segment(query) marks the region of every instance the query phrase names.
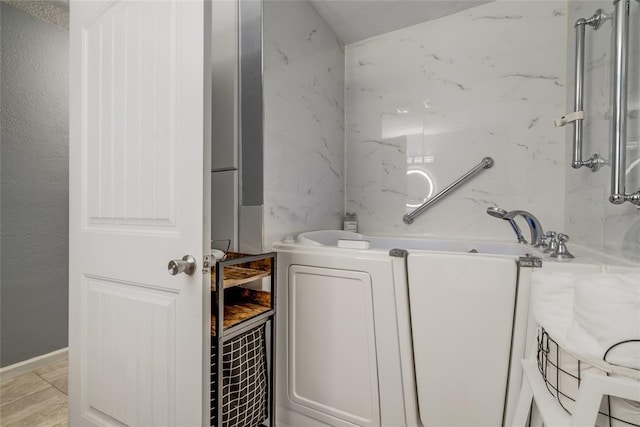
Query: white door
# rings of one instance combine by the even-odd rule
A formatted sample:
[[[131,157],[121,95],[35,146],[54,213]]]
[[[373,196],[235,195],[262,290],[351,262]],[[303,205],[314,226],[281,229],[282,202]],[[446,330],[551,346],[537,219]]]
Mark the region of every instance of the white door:
[[[71,1],[70,174],[70,263],[69,412],[71,425],[201,426],[209,420],[204,418],[206,379],[208,317],[206,313],[209,275],[201,267],[208,234],[209,155],[204,140],[205,125],[204,118],[205,6],[203,0],[117,1]],[[190,253],[198,262],[194,274],[168,275],[167,263]]]

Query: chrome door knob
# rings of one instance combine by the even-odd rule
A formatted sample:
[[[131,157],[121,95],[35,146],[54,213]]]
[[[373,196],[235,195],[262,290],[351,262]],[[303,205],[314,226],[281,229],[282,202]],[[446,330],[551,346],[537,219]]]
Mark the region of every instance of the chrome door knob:
[[[170,275],[176,275],[180,273],[184,273],[188,275],[192,275],[196,269],[196,261],[194,257],[190,255],[186,255],[180,260],[171,260],[168,264],[168,271]]]

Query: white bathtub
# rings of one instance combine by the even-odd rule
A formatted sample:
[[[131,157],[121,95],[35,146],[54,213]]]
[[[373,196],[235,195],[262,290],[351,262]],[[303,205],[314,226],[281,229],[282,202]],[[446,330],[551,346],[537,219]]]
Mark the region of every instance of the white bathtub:
[[[493,255],[525,256],[527,253],[542,256],[538,251],[528,246],[516,243],[478,240],[438,239],[384,236],[371,236],[339,230],[325,230],[302,233],[296,239],[296,243],[307,246],[323,247],[338,247],[340,240],[369,242],[370,249],[379,249],[387,251],[393,248],[399,248],[407,250],[419,250],[462,253],[475,251],[482,254]]]
[[[474,426],[499,426],[510,419],[520,387],[520,366],[515,361],[523,357],[527,312],[528,288],[519,277],[517,258],[526,254],[542,255],[527,246],[505,242],[420,239],[370,236],[340,231],[319,231],[300,234],[295,241],[273,245],[278,254],[278,311],[277,422],[283,426],[399,426],[403,425]],[[339,244],[353,245],[370,249],[342,249]]]

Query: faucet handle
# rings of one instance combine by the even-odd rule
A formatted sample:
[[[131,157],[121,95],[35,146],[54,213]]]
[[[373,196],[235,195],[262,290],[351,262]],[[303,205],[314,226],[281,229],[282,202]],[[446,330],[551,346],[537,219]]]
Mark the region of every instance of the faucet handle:
[[[544,234],[544,235],[548,240],[549,238],[549,243],[546,247],[543,252],[546,253],[554,253],[557,249],[558,245],[557,234],[555,231],[550,231]]]
[[[545,233],[541,236],[541,247],[542,249],[546,249],[549,245],[546,240],[553,240],[556,236],[556,232],[552,231],[550,231]]]
[[[544,251],[545,250],[548,248],[548,244],[547,241],[549,237],[548,237],[546,233],[540,237],[540,249]]]
[[[557,236],[558,241],[558,245],[556,250],[549,256],[559,261],[568,261],[575,258],[567,249],[566,244],[569,240],[569,236],[565,234],[561,233]]]

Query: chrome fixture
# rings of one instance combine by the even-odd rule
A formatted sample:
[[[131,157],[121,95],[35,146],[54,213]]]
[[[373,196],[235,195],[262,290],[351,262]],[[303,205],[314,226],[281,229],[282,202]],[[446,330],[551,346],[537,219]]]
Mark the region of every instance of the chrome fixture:
[[[611,164],[612,168],[611,183],[611,194],[608,200],[614,204],[622,204],[627,201],[640,207],[640,190],[630,194],[626,192],[626,171],[627,105],[627,87],[629,20],[629,14],[630,0],[615,0],[614,24],[615,30],[615,43],[613,80],[612,131],[612,151]]]
[[[556,251],[558,246],[557,233],[554,231],[549,231],[543,235],[543,238],[549,240],[549,244],[546,247],[543,252],[546,253],[552,253]]]
[[[561,233],[557,235],[558,241],[558,246],[556,250],[549,257],[559,261],[567,261],[571,260],[575,258],[567,249],[566,244],[569,240],[569,236],[565,234]]]
[[[519,227],[515,223],[514,218],[520,216],[524,218],[529,226],[531,237],[531,245],[535,247],[540,247],[542,244],[543,229],[541,224],[535,216],[527,211],[517,210],[507,212],[500,208],[490,207],[486,211],[489,215],[509,221],[517,236],[520,243],[528,243],[523,237]]]
[[[583,104],[584,82],[585,32],[585,26],[591,26],[594,30],[598,30],[605,21],[612,17],[605,13],[602,9],[598,9],[592,17],[586,19],[582,17],[575,22],[576,36],[576,51],[574,67],[575,84],[574,105],[574,111],[566,115],[555,121],[555,126],[559,127],[567,124],[573,122],[573,157],[571,165],[574,169],[578,169],[584,166],[588,168],[593,172],[598,171],[605,162],[596,152],[588,160],[582,160],[583,124],[584,117]]]
[[[176,275],[180,273],[184,273],[188,275],[192,275],[195,272],[197,265],[196,261],[194,257],[190,255],[186,255],[180,260],[176,259],[172,260],[168,263],[168,271],[170,275]]]
[[[507,213],[504,217],[506,219],[512,219],[518,216],[523,217],[526,221],[530,229],[531,237],[531,245],[535,247],[540,247],[541,243],[541,237],[544,233],[541,223],[538,220],[534,215],[526,211],[520,210],[515,210]]]
[[[452,191],[469,180],[483,170],[491,168],[494,164],[494,160],[490,157],[484,157],[480,163],[437,194],[426,201],[413,211],[403,216],[402,219],[405,224],[412,224],[415,218],[431,206],[436,203]]]
[[[550,252],[549,247],[554,247],[553,251],[557,245],[557,241],[555,241],[555,239],[556,233],[552,231],[544,233],[541,237],[541,243],[539,247],[539,249],[543,251],[545,253]]]
[[[547,243],[547,240],[549,240],[549,233],[547,232],[542,235],[540,239],[541,241],[541,243],[539,249],[543,251],[543,252],[547,250],[550,245],[550,243]]]
[[[494,217],[508,221],[513,230],[516,235],[518,242],[524,244],[528,244],[527,240],[523,237],[521,229],[513,219],[507,219],[503,217],[507,214],[507,211],[503,209],[496,207],[489,207],[486,211],[489,215]]]

